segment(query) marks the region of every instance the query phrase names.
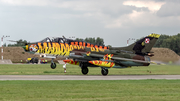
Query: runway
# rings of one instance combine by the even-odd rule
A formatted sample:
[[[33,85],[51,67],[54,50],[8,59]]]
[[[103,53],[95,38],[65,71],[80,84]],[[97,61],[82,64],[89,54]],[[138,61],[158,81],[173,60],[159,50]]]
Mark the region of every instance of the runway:
[[[96,76],[90,75],[0,75],[0,80],[137,80],[154,79],[168,79],[166,80],[180,79],[180,75],[118,75],[114,76],[110,75],[106,76],[102,76],[98,75],[100,76],[94,75]]]

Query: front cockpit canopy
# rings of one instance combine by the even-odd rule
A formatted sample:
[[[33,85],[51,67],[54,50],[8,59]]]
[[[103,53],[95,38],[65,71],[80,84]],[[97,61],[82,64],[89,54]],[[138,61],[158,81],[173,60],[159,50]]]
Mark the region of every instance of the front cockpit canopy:
[[[39,42],[42,42],[40,43],[49,42],[54,42],[61,43],[65,43],[65,40],[63,38],[59,37],[48,37],[46,38]]]
[[[40,43],[49,42],[53,42],[62,43],[66,43],[70,44],[72,42],[78,42],[75,40],[69,39],[58,37],[48,37],[46,38],[39,42],[42,42]]]

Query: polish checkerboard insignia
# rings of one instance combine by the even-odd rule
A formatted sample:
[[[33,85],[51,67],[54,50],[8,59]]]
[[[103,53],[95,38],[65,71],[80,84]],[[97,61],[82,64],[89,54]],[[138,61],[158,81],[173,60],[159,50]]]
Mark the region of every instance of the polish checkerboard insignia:
[[[149,38],[146,38],[145,41],[146,44],[149,44],[150,40]]]

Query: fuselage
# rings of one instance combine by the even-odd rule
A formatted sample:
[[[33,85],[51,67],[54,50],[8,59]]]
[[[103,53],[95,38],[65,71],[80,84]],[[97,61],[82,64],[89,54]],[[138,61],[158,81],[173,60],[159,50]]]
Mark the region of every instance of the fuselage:
[[[77,50],[84,50],[86,48],[91,48],[91,51],[100,52],[100,51],[102,52],[107,49],[109,48],[105,46],[101,46],[90,44],[91,43],[82,42],[78,42],[74,41],[76,42],[63,43],[53,42],[38,42],[33,44],[27,45],[26,46],[25,48],[24,46],[24,50],[27,52],[39,54],[45,54],[55,56],[69,56],[69,55],[71,51],[76,49]]]
[[[44,42],[44,41],[31,44],[27,45],[24,48],[26,52],[34,53],[35,54],[40,54],[40,56],[45,57],[51,56],[48,58],[55,58],[59,56],[64,56],[66,57],[73,58],[73,60],[77,60],[72,62],[72,60],[71,59],[71,63],[77,63],[78,61],[78,66],[80,62],[86,63],[87,66],[95,66],[102,67],[125,68],[133,66],[148,66],[149,64],[150,58],[147,56],[138,55],[134,53],[127,53],[127,51],[120,51],[120,53],[116,53],[115,51],[117,50],[109,50],[109,47],[104,46],[100,46],[84,42],[81,42],[69,40],[65,42],[59,42],[61,41],[55,42],[51,41],[47,42]],[[70,52],[74,51],[72,50],[76,50],[80,52],[75,52],[75,55],[70,55]],[[86,50],[82,53],[81,50]],[[87,49],[89,50],[87,51],[86,49]],[[115,54],[113,53],[114,51],[115,53]],[[143,60],[144,62],[144,63],[142,62]],[[105,62],[100,62],[103,61]],[[91,53],[88,53],[89,52]],[[101,56],[98,56],[99,55]],[[98,61],[95,61],[96,60]],[[90,61],[92,62],[89,62]]]
[[[50,38],[48,37],[38,42],[32,43],[23,47],[26,52],[29,52],[35,54],[40,54],[40,56],[48,58],[52,58],[51,63],[51,68],[54,69],[56,68],[56,64],[53,61],[53,59],[58,57],[59,56],[64,56],[72,59],[68,59],[64,60],[64,62],[75,65],[79,65],[81,67],[81,71],[85,76],[89,71],[87,67],[101,67],[101,71],[102,75],[107,75],[108,73],[108,69],[111,68],[127,68],[133,66],[148,66],[151,62],[149,56],[153,56],[151,50],[155,43],[161,35],[153,33],[143,38],[142,38],[136,42],[128,46],[124,47],[114,47],[110,48],[105,46],[100,46],[84,42],[63,38],[57,37],[59,38]]]

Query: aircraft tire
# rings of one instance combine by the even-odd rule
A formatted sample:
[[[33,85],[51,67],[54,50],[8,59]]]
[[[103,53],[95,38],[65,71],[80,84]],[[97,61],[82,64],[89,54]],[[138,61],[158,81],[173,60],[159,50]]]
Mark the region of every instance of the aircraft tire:
[[[51,63],[51,68],[54,69],[56,68],[56,63]]]
[[[83,67],[81,70],[82,74],[86,75],[87,73],[88,75],[89,69],[87,67]]]
[[[106,76],[108,73],[108,69],[102,69],[101,72],[103,76]]]

